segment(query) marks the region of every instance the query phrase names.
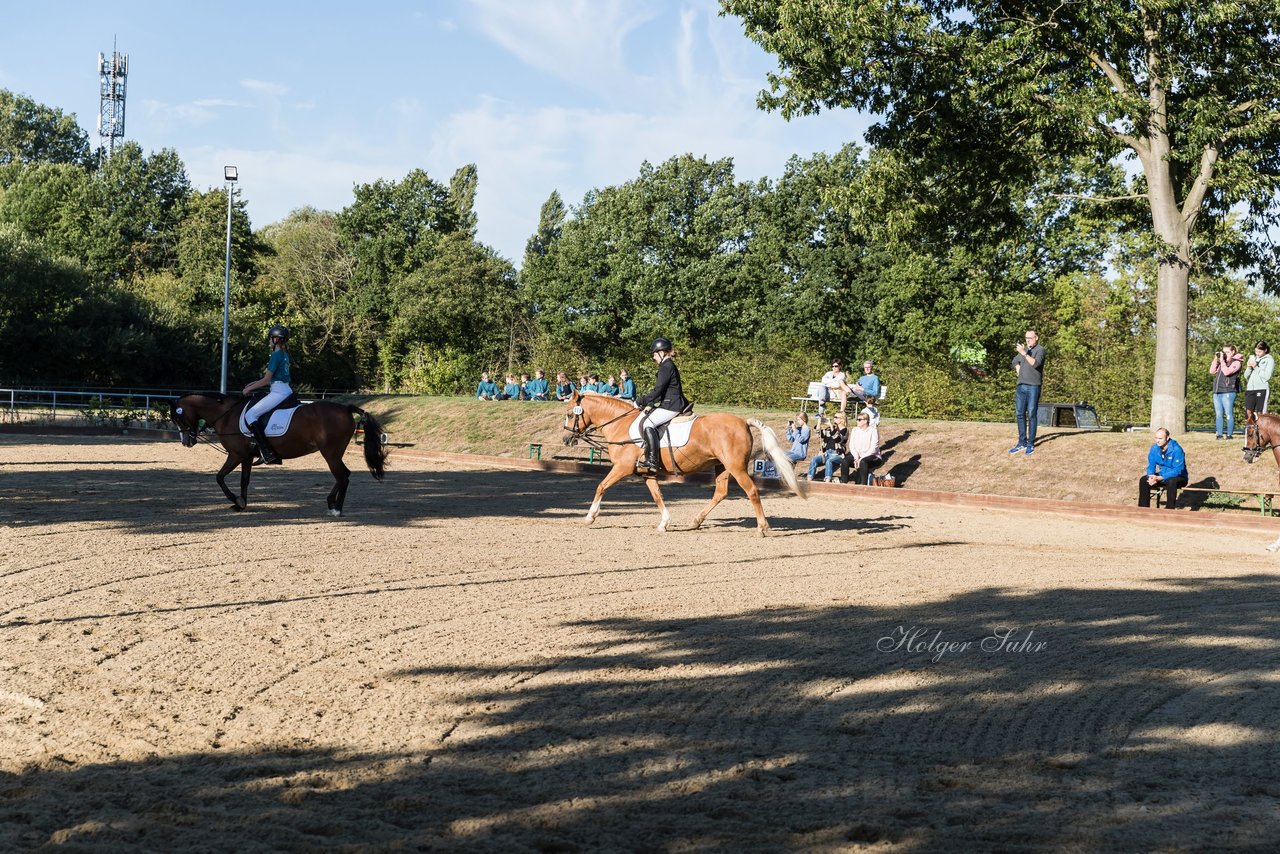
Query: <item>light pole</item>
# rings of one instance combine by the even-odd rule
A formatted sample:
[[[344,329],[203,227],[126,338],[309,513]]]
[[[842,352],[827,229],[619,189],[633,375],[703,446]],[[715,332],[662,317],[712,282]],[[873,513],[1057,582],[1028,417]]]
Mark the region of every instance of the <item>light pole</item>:
[[[238,171],[236,166],[224,166],[224,175],[227,191],[226,255],[225,270],[224,305],[222,337],[222,352],[220,393],[227,393],[228,354],[229,306],[230,292],[232,203],[234,184],[238,179]]]

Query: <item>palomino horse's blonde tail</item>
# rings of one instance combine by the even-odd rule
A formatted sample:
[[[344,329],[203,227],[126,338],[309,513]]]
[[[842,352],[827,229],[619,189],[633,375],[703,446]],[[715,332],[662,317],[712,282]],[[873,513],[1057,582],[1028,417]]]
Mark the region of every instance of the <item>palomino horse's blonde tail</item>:
[[[797,477],[795,473],[795,468],[772,429],[757,419],[747,419],[748,425],[758,429],[761,435],[761,443],[765,452],[774,463],[782,480],[792,492],[802,498],[807,498],[807,490]]]

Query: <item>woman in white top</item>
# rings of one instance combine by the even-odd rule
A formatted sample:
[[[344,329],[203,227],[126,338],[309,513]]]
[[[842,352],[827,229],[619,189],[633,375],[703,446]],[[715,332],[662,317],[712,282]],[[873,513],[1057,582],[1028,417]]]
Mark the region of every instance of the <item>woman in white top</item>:
[[[870,473],[880,462],[878,429],[871,424],[871,418],[865,411],[857,415],[856,424],[849,432],[847,447],[848,451],[841,463],[841,482],[848,483],[850,467],[856,468],[854,483],[861,485],[866,484]]]
[[[840,411],[845,411],[846,403],[846,394],[844,390],[847,386],[846,376],[842,369],[842,363],[837,359],[832,359],[831,370],[824,374],[820,380],[823,388],[818,403],[817,411],[820,418],[824,415],[826,402],[833,398],[840,400]]]

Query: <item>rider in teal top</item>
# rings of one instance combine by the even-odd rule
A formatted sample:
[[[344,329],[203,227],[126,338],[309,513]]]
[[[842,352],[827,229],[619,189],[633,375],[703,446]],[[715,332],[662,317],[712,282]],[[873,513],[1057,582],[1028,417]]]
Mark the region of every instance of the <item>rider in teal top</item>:
[[[265,416],[276,406],[292,394],[289,356],[287,345],[290,333],[286,327],[277,324],[268,331],[268,339],[273,351],[266,370],[262,378],[246,385],[242,392],[247,396],[259,388],[269,387],[268,393],[248,409],[246,419],[255,438],[262,464],[280,464],[281,460],[268,443],[265,434]]]

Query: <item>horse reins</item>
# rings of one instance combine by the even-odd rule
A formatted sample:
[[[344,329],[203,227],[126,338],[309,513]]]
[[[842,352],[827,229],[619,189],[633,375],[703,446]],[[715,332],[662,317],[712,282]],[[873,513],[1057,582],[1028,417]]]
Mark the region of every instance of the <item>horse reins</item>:
[[[572,435],[573,444],[580,440],[597,450],[604,450],[610,445],[620,445],[633,444],[633,440],[621,441],[612,441],[600,438],[598,434],[602,432],[603,428],[624,418],[632,413],[626,412],[598,425],[591,425],[583,429],[580,425],[583,414],[580,404],[573,407],[573,427],[563,428]]]
[[[563,428],[571,434],[571,441],[566,444],[575,444],[579,440],[583,441],[591,448],[601,451],[606,451],[609,445],[632,445],[636,442],[631,439],[615,441],[600,438],[599,434],[603,429],[633,413],[625,411],[617,416],[598,425],[591,425],[584,429],[579,426],[583,414],[581,405],[576,405],[573,409],[574,422],[572,428]],[[675,473],[683,473],[676,457],[676,448],[669,444],[668,449],[671,455]],[[652,408],[640,409],[640,417],[652,411]],[[661,451],[660,439],[658,450]]]

